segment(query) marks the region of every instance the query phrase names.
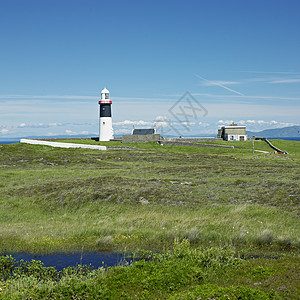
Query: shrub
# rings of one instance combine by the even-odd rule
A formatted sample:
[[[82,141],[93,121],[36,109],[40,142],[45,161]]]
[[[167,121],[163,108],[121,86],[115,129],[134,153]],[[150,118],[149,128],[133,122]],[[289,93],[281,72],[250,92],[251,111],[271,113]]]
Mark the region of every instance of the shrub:
[[[279,295],[273,290],[269,291],[263,291],[258,288],[249,287],[243,286],[221,287],[211,284],[205,285],[199,285],[185,291],[178,293],[168,298],[170,300],[174,300],[205,299],[241,299],[245,300],[249,299],[280,299]]]
[[[5,280],[10,277],[15,268],[15,266],[16,260],[11,256],[7,255],[5,256],[0,256],[0,280]]]
[[[292,245],[291,239],[287,237],[279,236],[277,240],[278,245],[279,245],[284,248],[290,248]]]
[[[192,227],[194,228],[188,229],[186,230],[184,234],[184,237],[190,241],[190,242],[194,242],[198,240],[199,233],[199,229],[196,227]]]
[[[259,244],[268,244],[272,243],[272,242],[274,238],[273,232],[267,229],[263,231],[260,235],[257,240]]]

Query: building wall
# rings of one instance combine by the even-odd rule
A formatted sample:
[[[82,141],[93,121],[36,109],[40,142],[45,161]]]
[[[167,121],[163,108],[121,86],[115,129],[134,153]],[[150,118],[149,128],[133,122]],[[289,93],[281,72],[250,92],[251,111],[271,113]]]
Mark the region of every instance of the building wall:
[[[166,138],[162,139],[165,141],[180,142],[215,142],[216,138],[214,137],[198,137],[194,138]]]
[[[244,127],[245,128],[240,128],[232,126],[232,128],[225,128],[225,134],[241,135],[246,135],[246,128]]]
[[[222,138],[223,128],[219,129],[218,130],[218,138]]]
[[[159,141],[160,139],[160,134],[150,134],[148,135],[123,135],[122,138],[122,143],[139,143],[155,141]]]
[[[205,144],[197,143],[187,142],[173,141],[169,141],[161,140],[159,143],[162,145],[175,146],[179,146],[196,147],[207,147],[224,148],[234,148],[234,146],[225,145],[211,144]]]
[[[247,136],[246,135],[232,134],[225,134],[225,140],[228,141],[245,141],[247,140]]]
[[[111,117],[100,117],[100,133],[99,140],[102,141],[109,141],[114,138],[113,134],[112,119]]]
[[[247,139],[246,131],[246,127],[242,126],[225,126],[220,129],[218,129],[218,138],[222,138],[223,140],[230,141],[246,141]]]

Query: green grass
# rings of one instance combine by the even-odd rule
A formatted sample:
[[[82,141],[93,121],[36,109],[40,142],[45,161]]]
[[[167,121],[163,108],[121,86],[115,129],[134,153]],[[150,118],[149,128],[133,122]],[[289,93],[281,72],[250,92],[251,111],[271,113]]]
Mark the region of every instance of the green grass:
[[[113,142],[99,143],[107,145],[125,145],[142,149],[133,151],[117,150],[102,151],[85,149],[63,149],[44,146],[22,144],[0,145],[0,252],[14,253],[19,252],[43,253],[85,250],[127,252],[143,250],[163,251],[172,248],[174,240],[187,240],[193,249],[221,248],[229,246],[241,257],[280,257],[280,260],[265,259],[243,263],[238,272],[231,269],[226,274],[213,271],[211,279],[199,284],[192,281],[183,286],[176,286],[176,291],[156,294],[139,286],[120,289],[128,299],[135,294],[146,299],[174,297],[174,299],[186,299],[209,296],[216,297],[220,294],[234,295],[236,288],[240,294],[251,295],[257,293],[262,297],[276,297],[269,291],[276,288],[275,283],[282,281],[281,290],[275,290],[282,296],[297,295],[293,278],[299,278],[299,269],[292,269],[299,256],[300,241],[299,210],[299,163],[300,159],[299,142],[276,140],[273,145],[289,152],[289,156],[283,155],[259,153],[252,154],[246,143],[243,149],[161,146],[156,143],[128,144]],[[16,295],[25,298],[34,298],[34,286],[39,285],[37,295],[42,295],[42,290],[49,291],[48,281],[44,285],[38,280],[25,278],[13,282],[12,289],[7,295]],[[90,278],[76,277],[68,286],[74,288],[73,283],[81,290],[92,288]],[[119,273],[134,278],[137,271],[112,270],[106,274],[97,274],[98,278],[115,278]],[[26,287],[23,295],[15,291],[18,285]],[[61,282],[56,289],[68,289]],[[166,266],[166,272],[159,275],[163,277],[171,272]],[[177,272],[186,276],[186,272],[180,267]],[[100,144],[92,141],[84,140],[79,142]],[[110,295],[119,298],[121,294]],[[156,265],[153,270],[160,267]]]
[[[166,147],[151,143],[134,145],[147,149],[142,151],[130,151],[118,150],[102,151],[82,149],[62,149],[43,146],[18,144],[1,146],[0,171],[0,193],[1,247],[2,251],[25,251],[38,252],[68,251],[76,249],[83,244],[87,249],[127,251],[138,248],[160,249],[171,244],[174,238],[188,238],[195,245],[223,245],[229,243],[241,250],[246,246],[257,251],[275,251],[282,248],[299,249],[299,196],[297,184],[299,168],[296,153],[294,159],[289,159],[285,156],[246,153],[239,149],[198,148],[194,147]],[[260,242],[266,229],[272,236],[271,243]],[[119,237],[133,234],[136,238],[123,240]],[[291,148],[288,141],[284,146]]]
[[[120,266],[106,269],[102,268],[95,270],[82,266],[75,268],[67,268],[60,272],[53,268],[45,268],[41,262],[33,261],[29,263],[23,262],[16,265],[12,257],[0,257],[0,299],[138,299],[296,299],[299,294],[299,269],[297,265],[299,259],[293,258],[244,260],[236,256],[230,247],[218,248],[210,247],[205,249],[201,248],[192,248],[186,239],[181,242],[175,241],[174,245],[161,253],[146,251],[138,252],[139,260],[129,266]]]
[[[233,153],[237,154],[240,153],[247,154],[247,153],[252,155],[252,141],[229,141],[217,140],[213,142],[199,142],[199,144],[206,144],[219,145],[234,146],[236,149],[233,150],[229,148],[225,149],[215,148],[212,151],[212,148],[201,148],[200,150],[195,147],[185,147],[175,146],[177,147],[169,146],[161,146],[154,142],[150,143],[127,143],[125,144],[120,141],[108,142],[98,142],[93,140],[87,139],[62,139],[57,141],[70,143],[85,144],[97,145],[110,146],[128,146],[142,149],[153,150],[163,152],[174,152],[193,153],[197,152],[206,153],[211,153],[224,154]],[[277,139],[270,140],[273,145],[284,151],[288,151],[290,158],[296,158],[300,159],[300,141],[289,141]],[[273,152],[274,151],[265,141],[259,140],[254,141],[254,149],[261,151]]]

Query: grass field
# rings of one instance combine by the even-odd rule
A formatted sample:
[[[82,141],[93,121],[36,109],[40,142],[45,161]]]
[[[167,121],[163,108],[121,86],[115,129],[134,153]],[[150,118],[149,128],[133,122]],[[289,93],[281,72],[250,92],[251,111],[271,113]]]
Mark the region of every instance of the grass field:
[[[272,144],[288,152],[288,156],[275,154],[252,152],[252,142],[234,142],[238,149],[162,146],[155,143],[125,144],[141,150],[111,150],[105,151],[82,149],[65,149],[23,144],[0,145],[0,252],[14,253],[24,251],[34,253],[65,252],[84,250],[127,252],[143,250],[164,251],[173,247],[174,240],[187,241],[192,249],[200,249],[231,247],[237,256],[282,257],[278,260],[263,259],[246,264],[239,272],[246,273],[247,268],[266,268],[268,275],[259,288],[276,287],[268,281],[270,276],[277,279],[290,276],[285,284],[286,288],[278,292],[280,297],[286,295],[293,298],[297,294],[296,284],[300,269],[293,269],[299,257],[300,240],[299,211],[299,180],[300,142],[276,140]],[[237,280],[229,269],[226,276],[222,273],[217,281],[206,281],[207,289],[217,291],[218,287],[213,286],[214,282],[222,289],[233,284]],[[197,287],[195,281],[186,284],[190,294],[196,296],[206,292]],[[239,285],[255,287],[255,276],[247,281],[245,275],[241,275]],[[256,150],[271,151],[264,141],[255,141]],[[67,141],[117,146],[119,142],[98,143],[86,140]],[[146,300],[157,297],[167,298],[165,294],[154,295],[149,288]],[[100,277],[113,276],[101,271]],[[195,299],[191,298],[177,298],[170,291],[167,295],[173,295],[177,299]],[[175,291],[180,291],[185,288],[179,285]],[[283,263],[290,268],[279,267]],[[133,294],[127,290],[129,299]],[[225,282],[224,277],[232,278]],[[142,288],[135,293],[142,293]]]

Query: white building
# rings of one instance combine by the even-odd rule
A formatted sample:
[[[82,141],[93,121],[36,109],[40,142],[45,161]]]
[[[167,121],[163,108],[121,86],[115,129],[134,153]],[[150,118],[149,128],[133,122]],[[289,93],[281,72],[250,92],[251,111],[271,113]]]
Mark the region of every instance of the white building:
[[[247,139],[246,130],[246,126],[238,126],[237,124],[233,123],[231,125],[227,126],[223,126],[219,129],[218,130],[218,138],[222,138],[223,140],[230,141],[246,141]]]

